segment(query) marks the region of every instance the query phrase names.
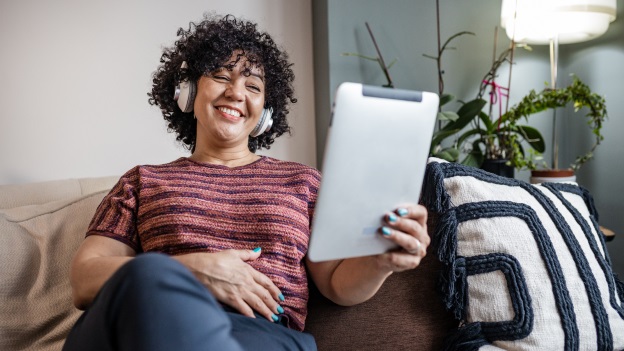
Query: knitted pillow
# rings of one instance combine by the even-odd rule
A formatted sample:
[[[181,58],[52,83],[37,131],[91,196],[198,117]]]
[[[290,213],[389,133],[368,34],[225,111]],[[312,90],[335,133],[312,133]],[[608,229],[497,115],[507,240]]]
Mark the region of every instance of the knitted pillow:
[[[598,216],[589,192],[571,183],[548,183],[533,185],[518,180],[500,177],[481,170],[436,159],[430,159],[423,189],[423,201],[432,215],[438,218],[432,241],[432,249],[445,266],[440,281],[444,304],[462,324],[447,340],[447,350],[469,350],[501,348],[508,350],[624,350],[624,286],[614,276],[602,234],[597,225]]]

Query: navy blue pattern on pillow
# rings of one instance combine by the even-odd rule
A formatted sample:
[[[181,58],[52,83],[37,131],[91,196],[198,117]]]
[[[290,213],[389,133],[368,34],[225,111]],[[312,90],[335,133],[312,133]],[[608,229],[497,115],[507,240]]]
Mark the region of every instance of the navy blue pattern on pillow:
[[[460,328],[447,339],[447,350],[476,350],[487,344],[502,347],[520,347],[530,350],[555,347],[570,350],[588,349],[609,350],[624,348],[624,296],[622,285],[612,271],[605,244],[597,223],[598,215],[591,196],[587,190],[572,184],[552,183],[536,186],[518,180],[502,177],[477,169],[453,163],[439,162],[432,158],[427,169],[422,200],[437,219],[431,247],[445,267],[440,279],[440,287],[446,307],[462,322]],[[503,238],[505,233],[490,232],[474,236],[475,224],[463,233],[462,224],[473,221],[512,217],[521,220],[528,230],[514,228],[515,232],[533,239],[538,253],[531,263],[545,267],[545,277],[526,276],[521,263],[509,252],[489,252],[494,245],[487,245]],[[473,318],[467,311],[488,307],[479,305],[479,299],[472,296],[468,277],[498,271],[504,274],[513,320],[484,321]],[[552,287],[550,293],[533,289],[537,292],[551,294],[554,305],[549,307],[559,316],[561,340],[537,340],[535,336],[523,345],[523,340],[534,332],[536,314],[533,301],[544,296],[532,296],[526,279],[538,280],[543,278]],[[465,256],[457,253],[482,247],[473,243],[483,239],[483,252]],[[578,273],[573,280],[580,281],[572,292],[566,278],[573,272]],[[574,301],[586,301],[580,317],[575,311]],[[588,221],[577,208],[580,202],[590,216]],[[587,337],[587,327],[594,329],[593,340]],[[564,267],[557,252],[569,258]],[[583,200],[572,203],[566,198],[571,195]],[[574,232],[570,218],[575,222],[573,227],[582,229]],[[601,275],[602,285],[597,282],[597,275]],[[555,235],[559,244],[553,245]],[[540,335],[545,331],[539,330],[535,335]],[[529,270],[534,274],[540,270]],[[487,288],[500,289],[495,286]]]

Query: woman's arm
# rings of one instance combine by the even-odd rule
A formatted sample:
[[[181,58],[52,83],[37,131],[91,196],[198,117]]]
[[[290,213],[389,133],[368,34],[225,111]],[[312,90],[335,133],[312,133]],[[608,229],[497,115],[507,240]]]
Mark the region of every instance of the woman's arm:
[[[97,294],[106,281],[125,263],[136,255],[136,252],[129,246],[119,241],[107,237],[94,235],[86,238],[81,245],[72,261],[71,266],[70,278],[72,289],[74,305],[80,309],[85,309],[90,305]]]
[[[253,310],[257,311],[269,320],[273,321],[275,313],[283,313],[282,307],[278,303],[284,298],[279,289],[268,277],[252,268],[246,261],[255,260],[261,255],[261,251],[245,250],[226,250],[218,253],[192,253],[172,257],[188,268],[204,286],[208,288],[218,300],[234,308],[244,315],[254,318]],[[132,248],[119,241],[107,237],[94,235],[86,238],[73,259],[71,267],[71,282],[73,294],[74,304],[78,309],[86,309],[91,303],[105,282],[124,264],[133,258],[137,254]]]
[[[314,282],[322,294],[339,305],[349,306],[364,302],[373,297],[385,281],[393,273],[416,268],[426,253],[426,249],[430,242],[427,230],[427,211],[422,205],[411,204],[405,206],[391,214],[385,215],[387,233],[379,232],[383,237],[398,244],[401,249],[378,255],[323,262],[312,262],[307,259],[307,267]]]

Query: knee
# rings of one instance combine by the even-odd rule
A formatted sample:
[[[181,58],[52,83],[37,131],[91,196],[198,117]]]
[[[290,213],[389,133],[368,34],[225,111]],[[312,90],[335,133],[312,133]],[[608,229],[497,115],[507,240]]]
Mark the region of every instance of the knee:
[[[155,253],[146,253],[139,255],[127,263],[119,269],[119,282],[124,288],[126,295],[133,295],[139,299],[147,295],[152,296],[162,290],[169,286],[178,285],[181,280],[186,281],[191,281],[195,280],[191,272],[178,262],[167,255]]]
[[[165,254],[157,253],[145,253],[137,255],[134,259],[127,262],[122,268],[123,270],[127,271],[126,274],[143,276],[146,273],[162,270],[168,271],[173,269],[174,271],[180,263]]]

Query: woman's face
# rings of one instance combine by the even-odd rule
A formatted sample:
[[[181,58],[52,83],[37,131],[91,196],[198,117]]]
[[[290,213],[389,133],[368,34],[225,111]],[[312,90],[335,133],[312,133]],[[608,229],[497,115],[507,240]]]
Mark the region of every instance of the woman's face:
[[[261,68],[252,66],[245,57],[241,57],[231,70],[224,67],[218,69],[200,78],[197,85],[198,89],[194,105],[195,115],[198,121],[197,138],[206,138],[233,146],[241,144],[247,145],[249,135],[256,125],[261,116],[264,105],[265,92],[264,75]],[[238,56],[236,51],[230,59],[229,63],[236,62]]]

